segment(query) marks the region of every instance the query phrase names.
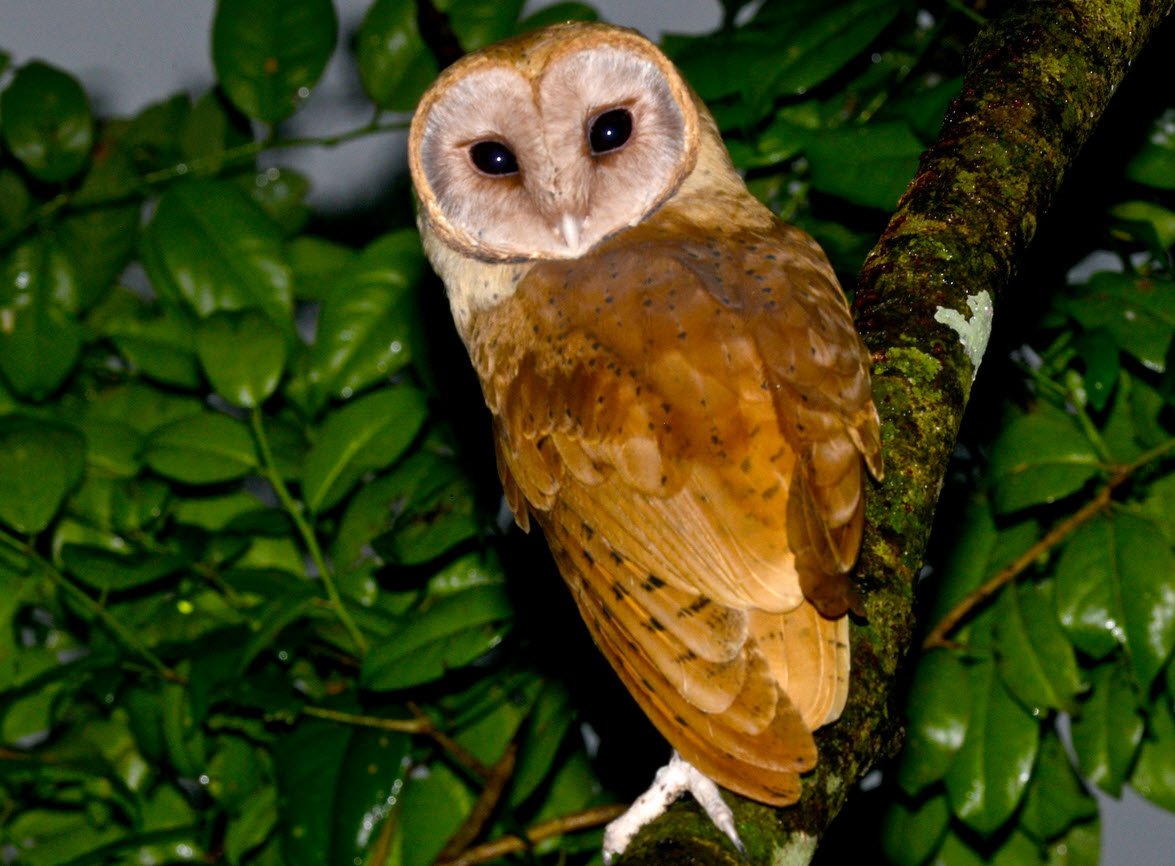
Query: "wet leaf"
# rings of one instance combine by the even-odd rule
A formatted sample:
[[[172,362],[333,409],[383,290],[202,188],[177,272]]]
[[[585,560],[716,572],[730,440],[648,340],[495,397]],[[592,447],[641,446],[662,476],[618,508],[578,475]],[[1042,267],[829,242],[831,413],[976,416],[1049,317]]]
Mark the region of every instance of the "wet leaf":
[[[1072,646],[1058,622],[1051,593],[1045,588],[1028,586],[1022,589],[1013,583],[1003,589],[997,602],[993,624],[997,665],[1001,676],[1011,692],[1032,715],[1041,717],[1049,710],[1073,711],[1076,697],[1083,685]]]
[[[201,365],[217,393],[235,406],[250,409],[260,406],[276,388],[282,374],[286,358],[287,342],[280,329],[266,316],[253,309],[239,312],[218,312],[201,322],[196,333],[195,346]]]
[[[339,771],[336,797],[332,808],[330,857],[323,863],[351,864],[363,862],[378,840],[383,824],[398,807],[409,769],[408,761],[412,742],[409,734],[359,727],[350,737]]]
[[[436,60],[421,39],[417,25],[415,0],[376,0],[368,10],[359,31],[357,50],[360,76],[367,95],[381,107],[393,111],[408,111],[414,108],[421,95],[437,74]]]
[[[904,123],[876,123],[870,125],[833,130],[814,137],[806,148],[811,167],[813,187],[856,204],[888,211],[892,210],[914,176],[924,146]]]
[[[1144,721],[1138,707],[1136,694],[1128,670],[1121,663],[1111,662],[1094,667],[1088,672],[1091,688],[1071,722],[1071,737],[1081,773],[1087,780],[1113,796],[1118,797],[1143,737]]]
[[[971,694],[970,716],[964,741],[944,777],[948,797],[954,814],[970,827],[985,836],[992,834],[1008,820],[1022,799],[1038,750],[1040,724],[1015,701],[996,674],[994,663],[982,661],[972,666],[967,679]]]
[[[1015,419],[1005,426],[992,450],[989,473],[994,482],[993,501],[997,511],[1007,513],[1034,505],[1053,502],[1076,491],[1099,473],[1099,462],[1095,451],[1073,419],[1047,404],[1040,404],[1034,411]]]
[[[1098,814],[1097,803],[1087,790],[1070,762],[1064,746],[1056,734],[1050,731],[1042,738],[1040,751],[1026,795],[1020,825],[1036,839],[1043,842],[1058,839],[1076,824],[1095,818]]]
[[[212,54],[218,80],[233,103],[249,117],[271,123],[287,117],[296,110],[320,77],[334,50],[338,32],[338,23],[334,7],[330,0],[222,0],[217,4],[212,33]]]
[[[307,456],[303,481],[303,494],[308,507],[314,512],[320,512],[337,503],[364,474],[385,468],[399,457],[415,437],[426,417],[426,403],[422,393],[408,385],[399,385],[355,399],[327,417],[319,437]]]
[[[194,180],[172,186],[161,197],[153,218],[143,233],[142,257],[153,287],[167,302],[184,305],[202,319],[222,310],[261,309],[278,324],[290,320],[292,311],[292,278],[285,258],[280,230],[250,198],[229,182],[214,180]]]
[[[1079,648],[1098,659],[1120,645],[1126,652],[1139,687],[1146,693],[1175,646],[1175,587],[1169,576],[1175,573],[1175,555],[1159,527],[1144,518],[1119,509],[1099,517],[1076,530],[1069,539],[1056,568],[1057,609],[1061,623]]]
[[[45,529],[57,513],[69,492],[80,480],[84,465],[85,442],[82,436],[70,427],[54,422],[16,415],[0,417],[0,498],[0,520],[19,533],[33,535]]]
[[[143,458],[158,474],[189,484],[208,484],[239,478],[257,467],[257,459],[252,438],[247,428],[240,421],[221,413],[206,411],[167,424],[151,433],[144,448]]]
[[[1094,274],[1085,285],[1069,288],[1069,293],[1059,304],[1086,330],[1102,329],[1110,334],[1120,348],[1136,358],[1151,370],[1162,372],[1165,367],[1165,354],[1175,328],[1175,282],[1156,276],[1101,271]]]
[[[93,142],[93,122],[86,94],[77,80],[64,71],[39,61],[34,61],[21,67],[0,97],[0,114],[4,143],[36,179],[47,182],[61,182],[77,174],[84,166]]]
[[[936,651],[928,654],[919,661],[907,700],[907,730],[903,756],[898,771],[898,782],[907,793],[916,795],[946,773],[963,743],[967,732],[971,709],[969,678],[967,669],[953,652]]]
[[[412,614],[411,619],[386,643],[373,647],[363,662],[360,681],[368,688],[385,691],[402,688],[438,679],[451,670],[469,664],[500,642],[514,613],[504,589],[501,585],[480,586],[439,598]]]
[[[942,843],[948,829],[950,817],[950,809],[944,794],[940,793],[913,801],[898,797],[888,808],[882,828],[881,843],[885,855],[893,866],[920,866],[928,861]]]

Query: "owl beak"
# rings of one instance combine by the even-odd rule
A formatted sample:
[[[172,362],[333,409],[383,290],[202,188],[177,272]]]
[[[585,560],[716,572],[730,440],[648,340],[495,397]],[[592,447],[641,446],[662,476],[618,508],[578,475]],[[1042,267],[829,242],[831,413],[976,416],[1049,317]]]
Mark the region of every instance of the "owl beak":
[[[582,220],[574,216],[570,213],[564,212],[561,217],[559,228],[560,233],[566,246],[574,252],[578,252],[580,243],[582,224]]]

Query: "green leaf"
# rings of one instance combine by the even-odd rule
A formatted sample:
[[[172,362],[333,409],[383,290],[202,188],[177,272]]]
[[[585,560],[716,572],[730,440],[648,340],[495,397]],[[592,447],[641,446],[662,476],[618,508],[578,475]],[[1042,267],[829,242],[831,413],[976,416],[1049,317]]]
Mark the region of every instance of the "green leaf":
[[[320,77],[334,50],[338,32],[338,23],[333,4],[328,0],[219,0],[213,23],[212,42],[213,61],[219,82],[232,102],[249,117],[271,123],[281,120],[294,112]]]
[[[945,795],[939,793],[911,802],[902,797],[895,798],[886,812],[881,834],[881,845],[886,857],[893,866],[920,866],[928,861],[942,843],[949,827],[950,811]]]
[[[40,532],[47,527],[60,508],[66,496],[81,478],[84,464],[85,440],[74,429],[55,422],[16,415],[0,417],[0,504],[0,520],[19,533],[31,535]]]
[[[205,411],[161,426],[149,436],[142,457],[151,468],[163,476],[189,484],[207,484],[232,480],[249,473],[258,465],[252,438],[247,428],[239,421],[223,413]]]
[[[1165,368],[1165,354],[1175,328],[1175,282],[1155,276],[1104,271],[1095,273],[1084,286],[1070,287],[1068,295],[1058,304],[1087,330],[1103,329],[1111,335],[1121,349],[1133,356],[1150,369],[1161,373]]]
[[[1070,762],[1064,746],[1055,733],[1050,731],[1042,739],[1039,755],[1025,799],[1020,825],[1038,841],[1049,841],[1059,838],[1077,823],[1086,821],[1099,815],[1097,803],[1087,790]]]
[[[1003,589],[997,602],[993,624],[994,646],[999,673],[1011,692],[1032,715],[1040,717],[1048,710],[1073,711],[1076,696],[1083,688],[1073,648],[1057,620],[1054,602],[1049,588],[1028,586],[1021,589],[1014,582]]]
[[[970,716],[964,741],[944,777],[946,789],[953,813],[970,827],[985,836],[992,834],[1008,820],[1022,799],[1038,749],[1040,724],[1016,702],[1003,684],[990,661],[981,661],[972,666],[967,681],[970,692]]]
[[[1175,108],[1167,108],[1155,121],[1151,133],[1146,142],[1126,165],[1126,176],[1130,179],[1142,184],[1160,189],[1175,189]]]
[[[437,5],[448,15],[450,23],[462,46],[469,53],[513,34],[520,14],[525,4],[525,0],[502,0],[489,4],[481,0],[445,0]]]
[[[306,175],[292,169],[272,167],[258,173],[251,178],[242,178],[241,181],[249,195],[282,230],[287,235],[294,235],[303,228],[311,216],[310,206],[305,202],[312,183]]]
[[[1099,462],[1095,450],[1071,417],[1047,404],[1039,404],[1034,411],[1014,419],[1004,427],[992,450],[989,472],[994,484],[993,501],[997,511],[1005,513],[1040,504],[1051,503],[1078,490],[1099,472]]]
[[[517,808],[533,794],[552,771],[555,759],[574,719],[574,714],[566,687],[559,681],[551,681],[544,684],[529,716],[512,780],[509,803],[512,808]]]
[[[202,410],[201,402],[195,398],[175,395],[140,383],[132,382],[127,384],[105,389],[93,396],[86,413],[94,417],[125,423],[141,434],[148,434],[164,425],[177,420],[199,414]]]
[[[24,223],[32,203],[32,199],[26,185],[17,172],[11,169],[0,169],[0,236],[6,236],[10,233],[15,233]]]
[[[1046,866],[1098,866],[1100,859],[1101,843],[1099,821],[1093,820],[1075,825],[1063,836],[1050,844],[1046,853]]]
[[[61,551],[62,560],[72,575],[85,584],[104,591],[121,591],[146,585],[170,576],[191,564],[186,556],[171,554],[160,554],[143,551],[115,553],[100,549],[68,544]]]
[[[1110,216],[1122,223],[1124,228],[1132,235],[1148,244],[1160,260],[1165,259],[1166,253],[1175,243],[1175,212],[1148,201],[1135,200],[1120,203],[1110,208],[1108,212]]]
[[[284,323],[292,317],[292,278],[285,258],[280,230],[250,198],[231,183],[215,180],[194,180],[170,187],[160,199],[154,217],[142,235],[142,259],[155,290],[168,302],[185,305],[202,319],[219,310],[261,309],[276,322]]]
[[[953,828],[945,838],[933,862],[935,866],[1044,866],[1041,848],[1036,842],[1024,833],[1018,830],[999,838],[992,845],[976,841],[973,835],[958,832]]]
[[[295,295],[300,300],[323,300],[333,292],[335,279],[356,256],[354,249],[311,235],[300,235],[287,243],[287,255],[294,273]]]
[[[1175,811],[1175,721],[1169,701],[1160,699],[1153,703],[1150,715],[1150,728],[1143,742],[1130,781],[1131,787],[1152,802],[1169,811]]]
[[[79,172],[86,162],[93,140],[93,123],[86,94],[77,80],[65,72],[42,62],[34,61],[20,68],[9,85],[0,96],[0,113],[4,142],[11,151],[37,179],[52,183],[66,180]]]
[[[330,862],[330,835],[332,827],[332,812],[337,796],[341,765],[353,730],[332,723],[303,719],[287,734],[279,738],[274,747],[274,754],[282,757],[275,764],[284,863],[290,866],[320,866]]]
[[[416,613],[388,642],[375,646],[362,662],[361,681],[367,688],[382,691],[404,688],[438,679],[450,670],[461,667],[475,660],[501,641],[513,612],[504,588],[500,585],[476,587],[433,600]]]
[[[1096,329],[1082,334],[1075,342],[1074,346],[1080,355],[1085,367],[1083,382],[1086,396],[1090,406],[1096,411],[1100,412],[1105,408],[1117,384],[1120,369],[1118,345],[1109,333],[1102,329]]]
[[[1149,520],[1118,509],[1106,517],[1101,515],[1075,531],[1069,538],[1056,568],[1057,608],[1061,622],[1077,647],[1098,659],[1120,644],[1125,650],[1140,689],[1146,693],[1175,646],[1175,586],[1169,577],[1175,573],[1175,555],[1161,530]]]
[[[438,72],[436,61],[421,39],[417,25],[415,0],[377,0],[369,8],[358,33],[357,53],[361,80],[367,95],[383,109],[394,111],[410,111]]]
[[[761,83],[750,77],[752,92],[760,92],[768,98],[786,95],[800,95],[829,78],[865,49],[898,14],[900,8],[888,0],[853,0],[853,2],[816,4],[816,13],[805,16],[795,15],[791,8],[786,11],[765,7],[757,21],[772,23],[777,46],[782,46],[774,75]]]
[[[1091,689],[1071,722],[1071,737],[1081,773],[1086,779],[1114,797],[1118,797],[1142,739],[1144,727],[1130,675],[1123,664],[1114,661],[1093,667],[1088,673]]]
[[[43,237],[36,237],[15,248],[3,263],[0,273],[0,372],[17,395],[39,401],[51,395],[72,371],[80,355],[82,343],[82,328],[72,313],[61,304],[61,296],[77,297],[73,276],[59,249]]]
[[[327,417],[320,434],[306,458],[302,486],[304,499],[312,512],[319,513],[337,503],[364,474],[382,469],[396,460],[411,443],[426,418],[426,399],[420,391],[408,385],[397,385],[357,399]]]
[[[421,451],[409,457],[383,481],[378,495],[385,529],[372,542],[373,548],[388,561],[406,565],[419,564],[432,560],[463,541],[476,536],[481,527],[475,508],[476,493],[469,480],[455,463],[428,451]]]
[[[408,760],[412,744],[409,734],[360,727],[351,735],[340,769],[331,817],[331,854],[323,863],[341,864],[364,863],[366,857],[377,845],[383,823],[393,811],[407,781]]]
[[[893,209],[914,176],[923,146],[904,123],[890,122],[831,130],[812,138],[807,147],[813,187],[856,204],[888,211]]]
[[[387,235],[373,243],[345,268],[324,298],[314,342],[305,376],[314,408],[320,407],[328,396],[347,397],[379,381],[386,381],[409,362],[418,325],[412,289],[422,276],[424,265],[418,234],[405,230]]]
[[[951,765],[966,736],[971,709],[970,691],[967,670],[954,653],[937,651],[924,656],[919,662],[908,695],[906,709],[908,720],[903,756],[898,769],[898,782],[909,795],[917,795],[928,785],[942,777]]]
[[[200,386],[201,382],[193,335],[193,323],[188,316],[176,309],[165,309],[154,315],[127,291],[121,289],[111,297],[118,299],[116,303],[102,308],[102,321],[90,320],[90,325],[110,338],[124,358],[141,374],[162,383],[192,390]]]
[[[248,409],[259,407],[276,388],[284,368],[287,351],[287,342],[281,330],[266,316],[254,309],[240,312],[218,312],[201,322],[196,333],[196,351],[205,372],[215,391],[233,405]]]

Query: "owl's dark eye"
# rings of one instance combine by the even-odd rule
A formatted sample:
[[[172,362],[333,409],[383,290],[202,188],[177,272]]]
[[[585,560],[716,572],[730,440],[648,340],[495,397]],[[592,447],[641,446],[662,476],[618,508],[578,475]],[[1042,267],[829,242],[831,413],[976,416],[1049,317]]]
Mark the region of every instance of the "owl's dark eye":
[[[470,156],[475,167],[487,175],[496,176],[502,176],[516,174],[519,170],[517,160],[513,152],[503,143],[491,140],[478,142],[470,147]]]
[[[592,121],[588,135],[590,147],[593,154],[600,154],[615,150],[625,144],[630,138],[632,131],[632,115],[627,109],[618,108],[604,112]]]

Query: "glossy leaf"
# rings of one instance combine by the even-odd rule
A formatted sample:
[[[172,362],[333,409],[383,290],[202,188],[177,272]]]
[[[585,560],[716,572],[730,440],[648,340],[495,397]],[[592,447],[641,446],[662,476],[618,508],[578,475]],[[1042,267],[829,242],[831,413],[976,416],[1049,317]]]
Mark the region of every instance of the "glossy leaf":
[[[520,14],[525,4],[524,0],[502,0],[492,3],[486,3],[479,0],[445,0],[440,6],[448,16],[451,25],[462,47],[468,52],[476,50],[513,34]]]
[[[292,308],[292,278],[285,258],[280,231],[264,212],[234,185],[222,181],[196,180],[170,187],[160,200],[153,218],[145,230],[142,245],[143,262],[155,290],[168,302],[185,305],[202,319],[222,310],[261,309],[277,322],[288,321]]]
[[[178,309],[150,310],[128,290],[117,289],[88,321],[89,326],[111,340],[128,363],[142,375],[163,383],[191,390],[197,388],[201,382],[193,335],[193,324],[188,315]]]
[[[996,607],[993,625],[997,666],[1001,677],[1011,692],[1032,715],[1041,717],[1049,710],[1073,711],[1077,694],[1084,688],[1072,646],[1058,622],[1051,593],[1039,587],[1019,588],[1014,582],[1003,589]]]
[[[1130,781],[1131,787],[1152,802],[1169,811],[1175,811],[1175,721],[1169,701],[1159,700],[1153,704],[1148,732],[1143,741]]]
[[[0,417],[0,509],[0,521],[21,534],[35,534],[46,528],[57,513],[70,490],[80,480],[83,468],[85,442],[81,435],[69,427],[53,422],[16,415]]]
[[[332,815],[343,761],[351,734],[351,729],[323,721],[302,719],[290,732],[279,738],[273,751],[283,758],[275,763],[283,859],[290,866],[319,866],[330,862]]]
[[[1003,430],[993,448],[989,472],[994,482],[993,501],[998,512],[1012,512],[1034,505],[1051,503],[1078,490],[1099,472],[1098,456],[1073,419],[1046,404],[1040,404],[1033,412],[1014,419]]]
[[[154,431],[148,439],[143,452],[143,459],[159,474],[187,484],[207,484],[237,479],[257,467],[257,459],[252,438],[248,430],[240,421],[221,413],[205,411],[170,423]]]
[[[909,692],[906,707],[908,721],[903,758],[898,769],[898,782],[907,793],[916,795],[946,773],[963,743],[968,729],[971,707],[968,670],[952,652],[932,652],[919,661]]]
[[[1152,131],[1140,149],[1126,165],[1126,175],[1132,180],[1145,185],[1161,189],[1175,189],[1175,108],[1167,108],[1154,122]]]
[[[856,204],[888,211],[892,210],[914,176],[923,145],[903,123],[887,123],[834,130],[813,138],[806,151],[811,165],[813,187]]]
[[[1085,365],[1084,386],[1089,405],[1096,411],[1102,411],[1106,406],[1116,386],[1120,369],[1118,345],[1107,332],[1099,329],[1084,333],[1075,343]]]
[[[337,276],[329,293],[324,298],[306,377],[316,408],[328,397],[347,397],[379,381],[386,381],[411,360],[416,318],[412,289],[422,276],[424,264],[418,237],[414,232],[400,231],[377,240]]]
[[[287,255],[294,273],[295,295],[299,300],[324,300],[333,290],[334,282],[339,274],[357,255],[353,249],[312,235],[299,235],[287,244]]]
[[[509,800],[511,806],[517,807],[527,800],[538,788],[551,772],[556,758],[574,718],[569,694],[563,684],[554,681],[544,684],[529,716],[525,733],[515,767]]]
[[[1136,236],[1149,243],[1160,258],[1165,257],[1166,253],[1175,243],[1175,212],[1152,202],[1135,200],[1121,203],[1110,208],[1109,215],[1124,224]]]
[[[972,665],[967,681],[970,692],[970,716],[965,739],[944,777],[946,789],[953,813],[967,825],[983,835],[990,835],[1004,825],[1021,801],[1037,754],[1040,723],[1016,702],[996,674],[994,665],[987,660]]]
[[[386,643],[373,647],[362,663],[361,680],[367,688],[383,691],[403,688],[438,679],[446,673],[474,661],[500,641],[512,616],[512,608],[502,585],[476,587],[440,598],[420,610]]]
[[[1020,820],[1024,829],[1040,842],[1058,839],[1076,824],[1095,818],[1098,813],[1097,803],[1086,789],[1071,763],[1062,743],[1055,733],[1049,732],[1042,738],[1040,751],[1025,798],[1024,807]]]
[[[310,181],[307,176],[290,168],[271,167],[254,175],[252,179],[245,181],[245,187],[250,196],[285,234],[292,235],[302,230],[312,215],[306,199],[310,189]]]
[[[1125,650],[1137,682],[1143,692],[1147,691],[1175,646],[1175,586],[1169,578],[1175,571],[1175,556],[1161,530],[1148,520],[1120,510],[1091,521],[1072,533],[1056,568],[1057,608],[1061,623],[1079,648],[1096,657],[1102,657],[1119,645]]]
[[[412,836],[401,840],[401,866],[429,866],[447,841],[460,826],[465,817],[473,808],[475,798],[468,786],[443,762],[434,762],[427,770],[409,781],[403,792],[401,818],[403,826],[413,828]]]
[[[421,39],[417,23],[415,0],[376,0],[367,11],[359,31],[357,49],[360,76],[365,90],[369,97],[382,108],[394,111],[410,111],[437,74],[436,60]]]
[[[308,507],[314,512],[320,512],[336,504],[364,474],[385,468],[399,457],[415,437],[425,419],[426,405],[423,394],[410,386],[400,385],[370,394],[349,403],[328,417],[316,442],[307,456],[303,481],[303,494]]]
[[[1129,673],[1123,665],[1112,662],[1094,667],[1088,675],[1092,687],[1071,722],[1071,736],[1081,774],[1092,783],[1113,796],[1118,797],[1143,737],[1144,721],[1137,704],[1137,698]]]
[[[361,727],[351,735],[339,771],[336,796],[332,807],[330,857],[322,862],[343,864],[362,863],[376,845],[386,820],[391,820],[406,781],[412,742],[408,734]]]
[[[373,548],[389,561],[409,565],[428,562],[460,543],[476,536],[482,526],[475,508],[475,492],[469,480],[452,461],[422,451],[410,458],[390,476],[389,486],[399,490],[398,500],[387,500],[385,513],[388,529],[373,540]]]
[[[146,585],[174,574],[191,563],[187,558],[179,555],[142,552],[113,553],[98,549],[72,545],[66,545],[61,552],[62,560],[72,575],[85,584],[104,591],[120,591]]]
[[[37,401],[47,398],[61,385],[77,363],[82,347],[82,329],[76,318],[61,302],[61,297],[70,298],[77,296],[73,274],[58,248],[43,237],[37,237],[15,248],[4,260],[0,269],[0,319],[3,323],[0,342],[0,374],[16,394]]]
[[[275,390],[281,377],[285,363],[287,342],[280,329],[266,316],[255,310],[237,312],[218,312],[201,322],[196,332],[195,347],[203,369],[216,392],[235,406],[250,409],[260,406]]]
[[[1151,370],[1162,372],[1165,364],[1165,354],[1175,328],[1175,282],[1160,277],[1102,271],[1094,274],[1085,285],[1071,289],[1062,306],[1086,330],[1103,329],[1112,336],[1122,350],[1132,355]]]
[[[68,73],[39,61],[34,61],[20,68],[0,97],[0,113],[4,143],[35,178],[47,182],[61,182],[77,174],[84,166],[93,142],[93,123],[87,97],[80,84]]]
[[[338,23],[333,4],[328,0],[222,0],[217,4],[212,33],[212,55],[219,82],[232,102],[249,117],[270,123],[283,119],[295,111],[318,80],[334,50],[338,31]]]
[[[908,801],[904,798],[897,798],[887,810],[882,828],[881,845],[886,857],[893,866],[920,866],[928,861],[942,843],[949,827],[950,809],[945,796],[942,792],[914,801]]]

